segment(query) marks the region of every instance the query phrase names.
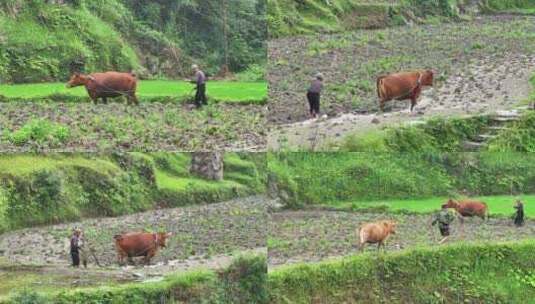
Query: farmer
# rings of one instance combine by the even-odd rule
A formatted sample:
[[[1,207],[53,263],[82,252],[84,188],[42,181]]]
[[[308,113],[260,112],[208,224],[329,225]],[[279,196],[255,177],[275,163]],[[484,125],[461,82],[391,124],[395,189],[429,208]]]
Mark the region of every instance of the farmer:
[[[449,210],[445,205],[443,205],[441,210],[437,213],[434,216],[432,223],[433,226],[438,223],[438,225],[441,235],[444,238],[438,243],[441,244],[443,243],[449,238],[450,234],[450,224],[454,221],[455,217]]]
[[[199,108],[207,104],[206,93],[206,77],[203,71],[201,70],[200,69],[198,65],[194,64],[193,66],[192,64],[192,70],[193,70],[195,74],[195,78],[196,79],[192,80],[192,83],[196,84],[196,88],[195,103],[196,107]]]
[[[84,240],[82,232],[80,228],[75,228],[71,237],[70,242],[70,252],[72,260],[72,267],[80,267],[80,257],[82,260],[83,264],[86,269],[87,267],[87,254],[85,250],[84,244]]]
[[[520,227],[524,225],[524,207],[522,202],[519,198],[518,200],[517,198],[516,203],[513,208],[517,210],[516,211],[513,217],[514,222],[515,226]]]
[[[317,73],[309,88],[307,92],[307,97],[310,109],[311,118],[317,118],[319,114],[320,110],[320,95],[323,88],[323,76],[321,73]]]

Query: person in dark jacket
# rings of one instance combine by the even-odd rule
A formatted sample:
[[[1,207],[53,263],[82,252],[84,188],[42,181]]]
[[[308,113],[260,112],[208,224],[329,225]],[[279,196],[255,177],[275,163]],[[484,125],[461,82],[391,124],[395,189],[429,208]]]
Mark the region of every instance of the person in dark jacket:
[[[312,81],[310,86],[307,92],[307,97],[310,109],[311,118],[316,118],[319,116],[320,108],[320,98],[321,92],[323,88],[323,74],[319,73],[315,75],[315,79]]]
[[[75,267],[79,267],[80,265],[80,250],[82,243],[81,234],[81,230],[77,228],[75,228],[74,230],[73,228],[73,233],[70,239],[70,251],[72,262],[72,266]]]
[[[194,64],[192,68],[195,74],[195,79],[191,82],[195,84],[196,84],[196,88],[195,103],[196,107],[199,108],[207,104],[206,91],[206,77],[203,71],[201,70],[200,69],[198,65]]]
[[[515,225],[515,226],[520,227],[524,225],[524,207],[522,201],[519,199],[517,199],[515,206],[514,204],[514,209],[516,209],[513,220]]]

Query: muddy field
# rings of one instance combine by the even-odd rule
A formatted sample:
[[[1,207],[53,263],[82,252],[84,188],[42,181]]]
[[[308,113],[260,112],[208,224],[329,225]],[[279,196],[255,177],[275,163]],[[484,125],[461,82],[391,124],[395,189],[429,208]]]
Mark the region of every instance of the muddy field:
[[[270,87],[269,122],[273,126],[268,139],[268,148],[277,149],[287,146],[309,148],[319,143],[343,137],[348,133],[368,130],[410,121],[422,120],[436,116],[458,116],[478,114],[513,108],[530,94],[531,89],[528,80],[535,71],[535,17],[507,16],[487,16],[468,22],[449,24],[414,26],[366,31],[337,35],[327,35],[274,40],[269,43],[269,76]],[[409,102],[395,102],[388,105],[386,114],[378,114],[375,80],[377,76],[393,71],[430,68],[435,71],[435,87],[426,89],[414,114],[407,113]],[[326,86],[322,98],[322,112],[328,115],[328,120],[316,121],[308,120],[305,93],[311,78],[317,72],[324,74]]]
[[[69,237],[72,227],[79,227],[85,231],[88,246],[93,249],[101,265],[118,271],[113,235],[129,231],[166,231],[174,234],[168,243],[167,248],[160,251],[152,261],[153,266],[138,271],[163,274],[170,271],[185,270],[201,266],[208,268],[217,268],[222,264],[228,263],[233,254],[246,251],[262,252],[265,247],[267,218],[266,213],[266,205],[269,201],[264,197],[256,196],[222,203],[200,206],[171,209],[164,209],[115,218],[91,219],[76,223],[58,225],[19,230],[0,235],[0,260],[16,265],[31,265],[55,268],[70,266],[69,245]],[[90,257],[90,268],[95,269],[94,259]]]
[[[179,150],[184,151],[213,149],[258,151],[265,149],[266,143],[264,106],[256,105],[241,105],[221,104],[211,105],[196,111],[191,104],[180,105],[160,103],[142,103],[138,106],[132,107],[120,102],[112,102],[108,104],[45,102],[41,103],[29,102],[4,102],[0,108],[0,120],[3,124],[3,132],[0,138],[0,152],[17,152],[41,150],[52,151],[102,151],[111,150],[174,151]],[[17,144],[6,131],[15,132],[36,119],[44,119],[65,127],[68,131],[68,137],[61,141],[46,137],[38,138],[43,131],[33,129],[34,135],[27,134],[28,142]]]
[[[335,257],[357,254],[358,239],[356,231],[362,223],[385,219],[395,219],[398,223],[396,233],[386,242],[386,251],[399,250],[419,246],[438,246],[437,243],[441,238],[437,227],[431,227],[431,215],[397,215],[328,211],[286,211],[273,213],[271,217],[268,241],[268,261],[270,266],[276,266],[284,264],[300,262],[313,262]],[[479,241],[484,242],[507,241],[532,238],[535,232],[535,220],[527,221],[525,227],[517,228],[513,226],[511,220],[502,218],[492,218],[484,224],[480,218],[466,219],[464,226],[464,233],[461,233],[461,227],[458,221],[454,222],[451,229],[452,235],[449,242],[468,242]],[[376,246],[368,246],[365,251],[376,251]]]

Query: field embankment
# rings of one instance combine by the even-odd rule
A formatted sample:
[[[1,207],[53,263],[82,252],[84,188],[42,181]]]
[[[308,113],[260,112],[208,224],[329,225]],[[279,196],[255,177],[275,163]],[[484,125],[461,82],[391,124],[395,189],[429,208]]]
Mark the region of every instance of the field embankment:
[[[391,254],[369,254],[313,264],[301,264],[273,270],[269,273],[268,282],[271,303],[382,303],[386,300],[391,303],[423,302],[430,303],[455,303],[459,302],[494,303],[524,303],[535,295],[533,280],[535,269],[535,244],[531,241],[515,243],[477,244],[461,244],[429,249],[420,248]]]
[[[189,154],[143,153],[130,153],[107,156],[82,154],[28,155],[5,155],[0,158],[1,175],[0,198],[0,232],[29,226],[68,222],[85,218],[118,216],[163,207],[176,207],[191,204],[202,204],[221,201],[264,192],[264,177],[262,173],[265,167],[263,155],[245,155],[226,153],[224,161],[224,179],[220,181],[210,181],[194,176],[189,172],[190,158]]]
[[[535,163],[532,153],[373,153],[273,153],[268,155],[269,187],[271,193],[280,197],[287,208],[300,208],[311,205],[326,205],[355,204],[355,209],[361,201],[370,208],[369,202],[428,199],[433,197],[486,196],[506,195],[527,194],[535,193]],[[511,207],[512,201],[506,207]]]
[[[33,289],[22,290],[2,302],[6,304],[32,303],[37,304],[59,303],[80,304],[91,302],[106,303],[130,303],[134,304],[163,303],[204,303],[208,301],[220,303],[266,303],[267,299],[266,283],[267,279],[267,269],[264,257],[259,255],[249,255],[235,258],[231,264],[219,270],[200,270],[170,275],[161,280],[154,282],[119,284],[115,283],[105,287],[75,288],[56,287],[56,289],[38,293]]]

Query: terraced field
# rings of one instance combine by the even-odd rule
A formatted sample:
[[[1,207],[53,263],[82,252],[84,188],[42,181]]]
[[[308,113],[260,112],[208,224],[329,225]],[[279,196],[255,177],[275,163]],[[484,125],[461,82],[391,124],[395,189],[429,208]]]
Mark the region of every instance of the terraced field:
[[[358,237],[356,231],[363,223],[386,219],[392,219],[398,222],[396,234],[391,236],[385,245],[388,252],[410,248],[414,248],[430,246],[440,246],[436,243],[441,239],[438,228],[431,226],[431,215],[412,215],[381,213],[368,213],[312,210],[314,211],[292,211],[276,212],[271,215],[268,243],[268,262],[271,267],[276,267],[280,265],[302,262],[316,262],[336,257],[358,254]],[[524,227],[518,228],[513,225],[511,219],[503,218],[492,218],[485,222],[478,218],[465,220],[463,229],[457,220],[452,226],[452,236],[448,243],[509,241],[531,239],[535,230],[535,220],[528,220]],[[368,246],[365,251],[376,251],[376,246]]]
[[[534,49],[535,16],[500,15],[479,17],[471,21],[418,26],[410,26],[336,34],[271,40],[269,46],[269,76],[270,88],[269,121],[272,126],[268,141],[268,147],[273,150],[281,148],[297,149],[302,148],[324,149],[329,142],[339,142],[349,134],[363,133],[409,122],[421,122],[433,117],[454,117],[492,113],[497,110],[512,109],[526,102],[532,89],[529,80],[535,71],[535,56]],[[390,72],[411,69],[433,69],[435,73],[435,87],[425,91],[413,116],[407,112],[408,102],[392,102],[386,114],[378,114],[375,80],[378,75]],[[307,105],[305,94],[311,78],[317,71],[324,74],[326,86],[322,98],[322,111],[330,118],[317,121],[307,120]]]
[[[19,230],[6,233],[0,238],[0,279],[9,289],[0,288],[0,299],[8,293],[23,288],[21,283],[43,291],[49,291],[56,288],[80,287],[148,280],[156,280],[167,274],[200,268],[211,269],[219,269],[228,265],[233,256],[243,253],[265,254],[266,224],[266,207],[270,200],[261,195],[209,205],[170,209],[163,209],[114,218],[105,218],[84,220],[80,222]],[[123,232],[140,230],[173,232],[173,236],[168,243],[168,247],[160,251],[149,267],[136,266],[120,267],[116,264],[116,256],[112,235]],[[91,255],[88,270],[78,271],[69,267],[68,242],[69,233],[74,225],[84,229],[89,247],[93,250],[102,267],[98,267]],[[50,280],[46,278],[62,278],[64,280]]]
[[[207,92],[210,104],[198,111],[191,102],[193,94],[192,85],[184,82],[160,81],[141,81],[138,96],[141,102],[140,106],[128,106],[122,98],[108,103],[95,105],[91,102],[83,88],[68,90],[62,84],[0,85],[0,101],[4,101],[0,109],[0,119],[3,123],[0,138],[0,151],[105,151],[109,150],[134,151],[184,151],[218,149],[223,150],[262,150],[265,146],[265,114],[263,105],[266,101],[267,87],[265,83],[215,82],[208,84]]]

